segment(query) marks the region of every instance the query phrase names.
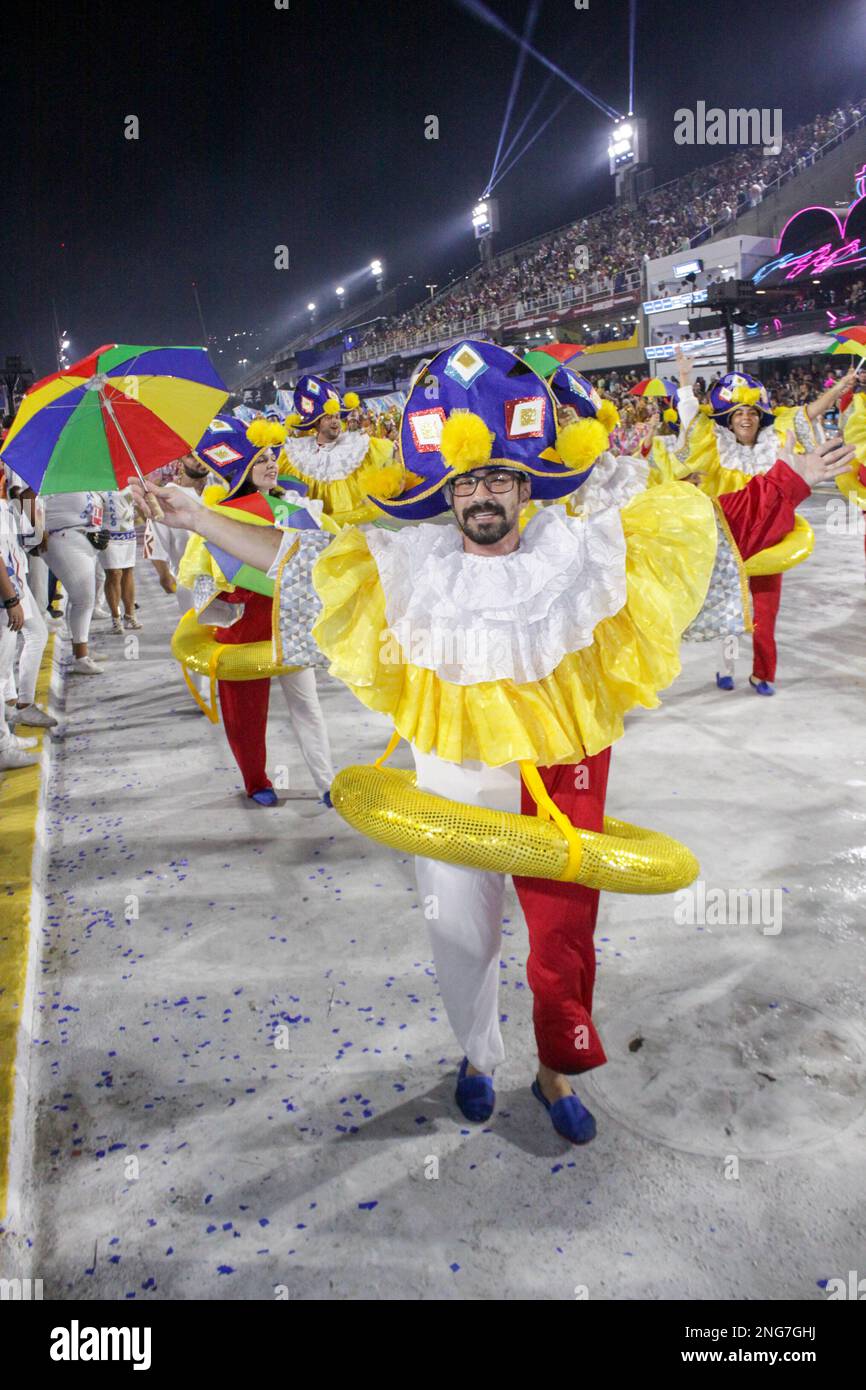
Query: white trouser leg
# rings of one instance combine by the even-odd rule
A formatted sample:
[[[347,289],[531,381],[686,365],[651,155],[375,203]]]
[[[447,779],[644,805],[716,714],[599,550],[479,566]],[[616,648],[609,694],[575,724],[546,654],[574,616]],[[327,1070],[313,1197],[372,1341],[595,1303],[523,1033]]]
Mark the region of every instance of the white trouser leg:
[[[329,789],[334,777],[328,734],[318,697],[314,668],[306,668],[277,678],[284,696],[293,730],[309,772],[318,791],[322,794]]]
[[[175,596],[180,616],[182,616],[193,606],[193,591],[178,584],[175,591]],[[209,699],[210,685],[208,677],[188,671],[190,679],[203,700]]]
[[[53,534],[49,537],[46,555],[49,566],[63,585],[67,595],[67,619],[73,643],[87,643],[94,604],[94,585],[97,566],[95,550],[82,531],[68,530]]]
[[[501,927],[505,882],[503,875],[416,857],[416,874],[422,910],[428,923],[440,991],[452,1029],[470,1063],[487,1075],[505,1056],[499,1024],[498,992]],[[517,767],[490,769],[476,765],[449,764],[413,749],[420,788],[470,804],[509,811],[519,810],[520,786]]]
[[[12,671],[17,643],[17,635],[9,628],[6,610],[0,609],[0,691],[4,695],[0,702],[0,746],[10,741],[11,732],[6,721],[6,710],[5,701],[8,685]]]
[[[28,583],[40,613],[44,614],[48,606],[48,591],[49,567],[42,556],[30,554],[28,558]]]
[[[22,595],[22,603],[25,621],[22,631],[23,642],[18,671],[18,703],[32,704],[35,700],[36,688],[41,663],[47,641],[48,633],[44,619],[31,592],[25,589]]]
[[[723,639],[721,645],[721,657],[720,672],[732,677],[735,675],[735,666],[737,643],[738,639],[728,636]]]

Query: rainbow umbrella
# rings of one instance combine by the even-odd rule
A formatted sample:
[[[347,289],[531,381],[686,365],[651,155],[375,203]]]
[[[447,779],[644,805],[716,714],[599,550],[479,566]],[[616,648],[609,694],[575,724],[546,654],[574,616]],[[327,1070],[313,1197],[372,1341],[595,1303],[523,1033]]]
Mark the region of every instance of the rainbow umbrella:
[[[644,379],[628,390],[628,394],[639,396],[662,397],[672,397],[677,390],[677,384],[671,380],[660,377],[653,377]]]
[[[106,344],[77,363],[34,384],[25,395],[0,453],[0,457],[36,491],[43,494],[123,489],[134,474],[140,478],[189,452],[198,442],[209,422],[225,402],[229,394],[202,347],[152,347]]]
[[[586,350],[580,345],[552,342],[539,349],[534,349],[526,353],[523,360],[539,375],[546,380],[560,366],[564,366]]]
[[[855,355],[866,358],[866,326],[859,326],[855,325],[845,329],[835,330],[832,335],[834,342],[824,352],[832,355],[841,354]]]

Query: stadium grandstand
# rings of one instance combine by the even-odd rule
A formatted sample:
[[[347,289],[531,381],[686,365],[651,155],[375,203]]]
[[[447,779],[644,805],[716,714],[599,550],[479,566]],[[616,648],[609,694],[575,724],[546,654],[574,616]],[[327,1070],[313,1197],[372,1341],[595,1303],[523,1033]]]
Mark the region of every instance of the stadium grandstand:
[[[677,342],[686,343],[700,365],[718,366],[724,346],[719,329],[703,332],[690,315],[716,282],[750,277],[774,256],[781,230],[794,211],[820,201],[839,208],[851,202],[856,171],[866,162],[866,97],[818,116],[785,135],[777,153],[764,155],[759,147],[740,147],[724,158],[646,192],[632,205],[620,201],[499,254],[406,312],[383,317],[390,295],[373,298],[315,328],[312,324],[239,385],[249,403],[263,401],[273,387],[289,387],[301,372],[314,371],[367,398],[398,400],[418,363],[459,336],[490,338],[518,350],[553,339],[577,343],[583,348],[581,371],[616,380],[645,373],[647,362],[673,355]],[[807,356],[821,349],[819,334],[830,326],[825,310],[863,313],[863,261],[851,273],[834,275],[832,284],[808,284],[775,316],[776,337],[798,337],[797,351],[780,356]],[[767,355],[765,342],[752,342],[746,329],[736,330],[736,352],[744,358]],[[677,295],[682,264],[700,266],[687,287],[691,293]],[[751,338],[766,336],[766,324],[758,324]]]

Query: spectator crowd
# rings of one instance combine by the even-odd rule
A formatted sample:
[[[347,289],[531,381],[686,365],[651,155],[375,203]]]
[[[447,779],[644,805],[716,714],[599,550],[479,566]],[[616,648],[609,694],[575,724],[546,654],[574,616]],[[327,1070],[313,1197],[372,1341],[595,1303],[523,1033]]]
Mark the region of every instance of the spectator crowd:
[[[634,207],[618,202],[528,245],[525,253],[510,251],[490,261],[434,299],[428,300],[367,335],[360,345],[371,354],[394,351],[461,333],[461,319],[476,315],[497,315],[511,309],[518,318],[539,309],[577,302],[591,307],[591,298],[623,292],[638,276],[640,263],[698,245],[761,201],[769,186],[800,173],[814,162],[822,148],[865,117],[866,98],[819,116],[784,137],[777,155],[764,156],[760,147],[744,147],[712,165],[692,172],[650,192]],[[587,248],[588,269],[580,272],[575,265],[579,248]]]

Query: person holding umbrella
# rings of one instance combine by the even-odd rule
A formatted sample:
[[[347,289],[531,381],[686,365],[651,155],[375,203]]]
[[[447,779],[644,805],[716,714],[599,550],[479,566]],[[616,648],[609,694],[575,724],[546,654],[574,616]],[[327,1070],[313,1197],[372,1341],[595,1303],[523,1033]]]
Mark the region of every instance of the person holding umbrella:
[[[68,596],[67,616],[73,647],[72,674],[99,675],[104,668],[89,655],[88,638],[94,604],[97,552],[107,544],[101,493],[124,489],[133,475],[139,478],[188,452],[229,395],[202,347],[150,347],[110,344],[32,386],[25,395],[0,451],[3,463],[45,499],[48,565],[64,585]]]

